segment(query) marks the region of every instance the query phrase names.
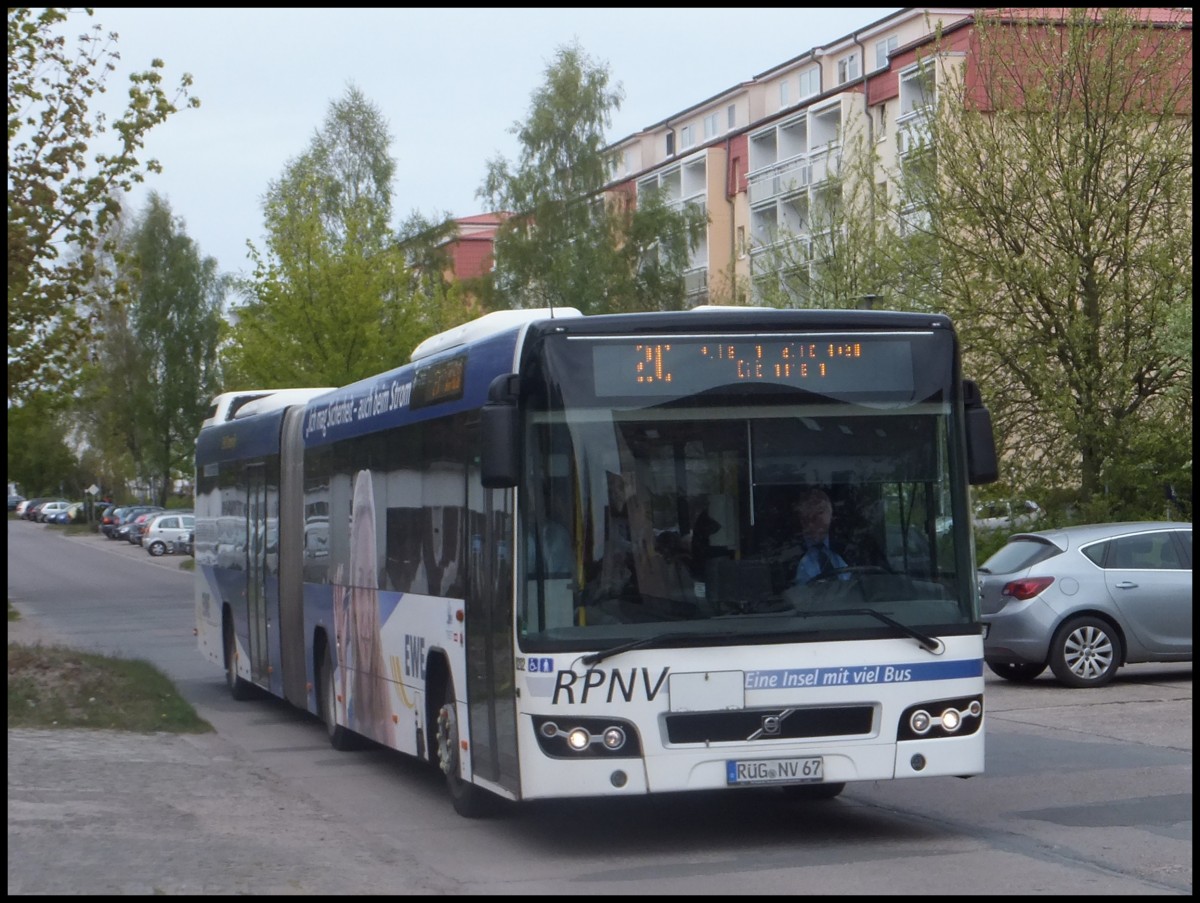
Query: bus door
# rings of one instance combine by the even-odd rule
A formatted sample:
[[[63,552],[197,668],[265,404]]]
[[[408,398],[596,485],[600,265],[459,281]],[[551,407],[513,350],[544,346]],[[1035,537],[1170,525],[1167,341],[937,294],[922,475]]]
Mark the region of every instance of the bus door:
[[[466,654],[472,770],[475,775],[519,794],[519,775],[517,758],[512,584],[514,571],[513,491],[508,489],[492,490],[475,488],[472,492],[482,492],[482,499],[470,499],[469,545],[471,568],[466,605]]]
[[[267,601],[265,597],[268,510],[266,468],[260,463],[247,466],[246,479],[247,492],[246,509],[247,534],[246,551],[246,574],[250,661],[253,682],[264,687],[268,679]]]

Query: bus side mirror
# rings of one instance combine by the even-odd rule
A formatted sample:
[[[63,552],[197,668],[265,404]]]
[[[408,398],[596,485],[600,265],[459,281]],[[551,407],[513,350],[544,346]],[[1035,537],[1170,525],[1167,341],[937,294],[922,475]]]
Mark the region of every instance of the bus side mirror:
[[[517,485],[521,469],[518,396],[519,392],[519,377],[515,374],[505,374],[495,378],[489,386],[488,400],[481,409],[481,442],[480,469],[482,486],[491,489],[513,487]]]
[[[989,411],[983,403],[981,394],[975,381],[963,379],[963,387],[967,449],[968,476],[970,485],[981,485],[995,482],[999,479],[998,465],[993,428]]]

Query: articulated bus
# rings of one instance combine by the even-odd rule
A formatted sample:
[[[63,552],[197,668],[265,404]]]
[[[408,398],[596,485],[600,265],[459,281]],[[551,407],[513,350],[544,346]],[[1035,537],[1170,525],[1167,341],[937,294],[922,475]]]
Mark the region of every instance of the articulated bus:
[[[264,690],[322,719],[337,750],[373,741],[439,767],[457,812],[472,818],[510,801],[772,786],[804,798],[833,798],[850,782],[980,774],[984,766],[983,660],[968,486],[997,479],[991,419],[974,383],[961,377],[959,345],[950,319],[929,313],[715,308],[584,317],[572,309],[497,312],[424,341],[403,366],[343,388],[267,396],[200,430],[196,450],[196,608],[199,647],[224,673],[236,699]],[[839,566],[802,581],[798,502],[818,489],[828,499]]]

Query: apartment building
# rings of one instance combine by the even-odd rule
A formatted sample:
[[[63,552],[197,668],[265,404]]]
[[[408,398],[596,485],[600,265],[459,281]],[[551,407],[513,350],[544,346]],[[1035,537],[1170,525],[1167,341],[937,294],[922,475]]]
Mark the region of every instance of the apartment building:
[[[891,190],[888,180],[925,141],[925,119],[941,85],[960,76],[971,52],[973,8],[906,8],[870,23],[832,42],[812,48],[741,83],[608,145],[611,176],[606,192],[637,196],[658,188],[674,206],[697,205],[707,214],[708,226],[683,275],[690,305],[755,299],[757,287],[782,271],[818,262],[831,218],[821,212],[839,207],[842,190],[832,177],[849,174],[842,168],[851,149],[874,148],[874,189]],[[473,259],[485,255],[498,223],[489,221],[482,231],[474,218],[459,220],[459,234],[449,241],[456,259],[469,243]],[[1179,10],[1154,8],[1140,11],[1149,21],[1168,22],[1178,18]],[[1039,16],[1061,14],[1061,9],[1011,9],[1011,15]],[[901,226],[920,223],[921,210],[901,210]],[[735,289],[750,288],[749,299]]]
[[[841,172],[843,150],[855,141],[876,145],[880,172],[890,171],[917,142],[930,84],[920,69],[933,63],[922,55],[940,28],[943,55],[961,53],[953,35],[971,21],[973,8],[905,8],[826,45],[818,46],[609,146],[615,191],[634,184],[639,193],[661,188],[672,205],[700,205],[709,216],[708,232],[693,253],[684,280],[691,304],[733,298],[733,281],[751,287],[777,270],[781,255],[772,253],[784,241],[802,254],[829,224],[816,211],[837,205],[831,193],[831,177]],[[795,250],[786,256],[789,266],[795,265]]]

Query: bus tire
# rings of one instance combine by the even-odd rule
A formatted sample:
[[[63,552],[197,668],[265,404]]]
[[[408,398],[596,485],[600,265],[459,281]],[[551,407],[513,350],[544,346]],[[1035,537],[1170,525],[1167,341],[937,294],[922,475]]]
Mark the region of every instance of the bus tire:
[[[358,736],[346,727],[336,723],[336,708],[337,702],[333,674],[332,657],[326,644],[319,668],[319,704],[321,716],[325,724],[331,747],[339,751],[349,751],[359,748]]]
[[[448,678],[444,685],[443,701],[436,714],[435,736],[436,740],[437,763],[445,778],[448,790],[456,813],[467,818],[479,818],[492,814],[495,809],[495,798],[491,793],[463,780],[461,774],[459,737],[456,699],[452,683]]]
[[[246,701],[252,697],[252,685],[237,674],[237,651],[233,626],[231,621],[227,619],[224,625],[224,657],[226,682],[232,697],[236,701]]]
[[[830,800],[840,795],[846,786],[844,782],[837,782],[833,783],[788,785],[782,788],[786,796],[796,800],[815,801]]]

